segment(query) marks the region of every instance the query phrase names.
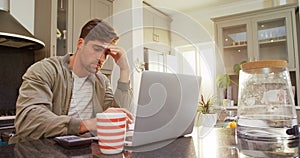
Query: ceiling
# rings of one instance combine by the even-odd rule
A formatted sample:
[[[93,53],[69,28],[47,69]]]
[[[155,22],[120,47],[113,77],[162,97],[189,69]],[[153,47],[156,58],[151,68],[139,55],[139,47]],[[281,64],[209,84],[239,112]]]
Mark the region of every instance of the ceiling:
[[[215,7],[221,5],[228,4],[236,2],[242,1],[244,0],[143,0],[147,3],[155,7],[169,8],[170,9],[179,11],[186,12],[198,9],[204,8]]]

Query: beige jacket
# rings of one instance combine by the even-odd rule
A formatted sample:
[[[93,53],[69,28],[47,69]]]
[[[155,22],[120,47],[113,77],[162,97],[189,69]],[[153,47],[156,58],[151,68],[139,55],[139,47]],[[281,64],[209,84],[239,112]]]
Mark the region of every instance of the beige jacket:
[[[23,82],[20,88],[16,106],[16,118],[15,122],[16,134],[10,139],[10,143],[14,143],[22,141],[36,140],[36,139],[52,137],[60,135],[69,135],[73,134],[78,135],[81,120],[77,118],[73,118],[67,115],[69,110],[72,93],[73,83],[72,73],[69,67],[70,55],[64,55],[66,56],[47,58],[32,65],[23,76]],[[132,91],[130,88],[129,83],[125,83],[119,82],[116,91],[113,95],[109,79],[101,73],[96,74],[98,75],[92,74],[88,77],[94,83],[93,98],[93,117],[95,117],[96,113],[102,112],[109,107],[118,107],[122,104],[124,108],[130,109],[132,97]]]

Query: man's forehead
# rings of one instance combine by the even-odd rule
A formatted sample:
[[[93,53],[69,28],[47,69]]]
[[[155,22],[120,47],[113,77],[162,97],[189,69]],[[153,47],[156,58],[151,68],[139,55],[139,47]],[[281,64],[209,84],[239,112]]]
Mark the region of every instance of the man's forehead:
[[[111,43],[98,41],[99,40],[95,40],[93,41],[89,41],[90,44],[104,47],[108,47]]]

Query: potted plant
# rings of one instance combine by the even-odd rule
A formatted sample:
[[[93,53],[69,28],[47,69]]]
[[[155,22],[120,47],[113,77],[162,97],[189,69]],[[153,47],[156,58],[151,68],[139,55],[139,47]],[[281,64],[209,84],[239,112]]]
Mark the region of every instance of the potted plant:
[[[241,65],[247,62],[248,61],[243,61],[239,63],[238,63],[233,66],[234,73],[237,75],[239,75],[239,71],[241,70]]]
[[[214,108],[213,106],[216,100],[216,97],[214,96],[208,97],[207,101],[201,93],[201,97],[198,103],[197,109],[196,126],[202,126],[211,127],[215,125],[217,120],[217,115],[214,110]]]
[[[232,80],[229,74],[225,73],[226,74],[221,74],[216,77],[216,81],[217,87],[218,87],[222,90],[220,94],[220,98],[226,99],[225,98],[226,94],[226,90],[231,84],[235,86],[232,87],[238,87],[238,83]],[[238,80],[239,72],[241,69],[241,65],[244,63],[246,63],[246,61],[242,61],[242,62],[235,64],[234,63],[233,69],[234,73],[237,77],[237,81]]]
[[[227,74],[221,74],[217,76],[216,81],[218,87],[224,90],[231,84],[229,83],[232,83],[237,86],[238,86],[238,83],[237,83],[230,79],[230,76]],[[241,70],[241,65],[244,63],[246,63],[246,61],[243,61],[239,63],[234,65],[233,68],[233,72],[234,70],[235,75],[239,75],[239,71]]]

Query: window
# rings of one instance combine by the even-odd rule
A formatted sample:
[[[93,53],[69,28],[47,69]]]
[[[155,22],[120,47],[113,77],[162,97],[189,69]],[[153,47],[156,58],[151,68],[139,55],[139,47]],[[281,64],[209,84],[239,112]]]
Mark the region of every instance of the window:
[[[179,68],[179,72],[182,73],[186,74],[199,75],[200,73],[200,69],[199,56],[197,53],[196,48],[195,48],[191,46],[186,46],[188,47],[181,47],[176,50],[178,50],[177,57],[178,55]]]
[[[164,72],[164,64],[165,66],[164,59],[164,54],[159,52],[155,52],[151,51],[148,55],[149,63],[148,61],[149,70],[154,71]]]
[[[188,74],[197,74],[198,67],[197,66],[198,64],[197,59],[197,55],[195,51],[188,51],[181,53],[182,57],[182,72]]]
[[[178,59],[179,73],[196,75],[201,76],[201,93],[205,96],[210,96],[214,94],[215,94],[215,73],[216,61],[215,63],[216,57],[214,51],[215,50],[214,43],[208,42],[206,43],[202,43],[197,45],[197,49],[193,46],[188,46],[177,48],[177,53],[176,55]]]

